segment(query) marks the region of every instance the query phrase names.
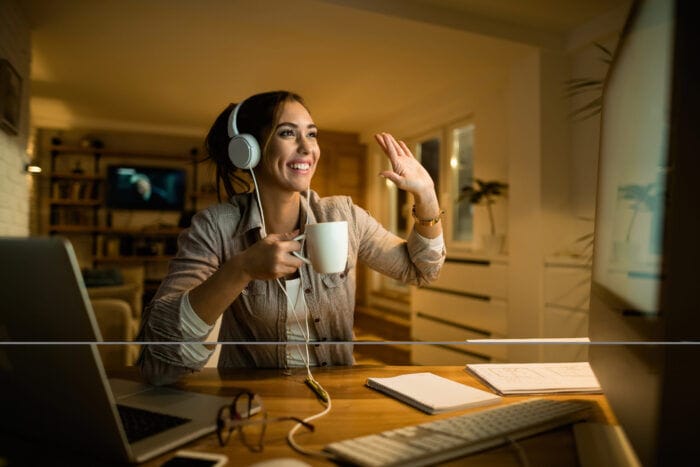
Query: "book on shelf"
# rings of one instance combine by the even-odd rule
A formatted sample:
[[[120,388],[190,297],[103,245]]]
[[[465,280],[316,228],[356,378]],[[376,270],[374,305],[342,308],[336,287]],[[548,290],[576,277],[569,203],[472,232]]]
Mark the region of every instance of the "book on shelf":
[[[568,362],[564,363],[533,363],[467,364],[466,369],[500,394],[504,395],[525,394],[589,393],[598,393],[602,392],[600,385],[588,362]]]
[[[375,378],[368,378],[366,383],[368,387],[375,389],[429,414],[435,414],[495,403],[501,401],[501,396],[485,391],[427,372],[411,373],[393,377]]]
[[[53,182],[52,187],[52,198],[55,200],[63,200],[70,199],[71,187],[70,183],[66,180],[61,180]]]

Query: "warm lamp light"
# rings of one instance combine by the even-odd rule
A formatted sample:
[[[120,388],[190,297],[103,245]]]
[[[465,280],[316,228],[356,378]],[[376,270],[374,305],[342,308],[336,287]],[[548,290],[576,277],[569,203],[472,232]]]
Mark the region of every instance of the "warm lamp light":
[[[36,162],[32,161],[33,162],[26,163],[25,166],[25,172],[31,174],[37,174],[42,172],[42,169]]]

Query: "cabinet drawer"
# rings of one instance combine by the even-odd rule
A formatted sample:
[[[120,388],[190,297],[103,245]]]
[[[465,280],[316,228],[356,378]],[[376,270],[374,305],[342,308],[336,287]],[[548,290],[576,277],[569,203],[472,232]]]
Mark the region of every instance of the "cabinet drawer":
[[[473,294],[488,297],[506,299],[507,295],[507,265],[501,264],[492,264],[467,263],[448,261],[442,267],[438,280],[430,284],[429,288],[436,288]]]
[[[446,323],[437,321],[419,316],[416,316],[412,321],[412,336],[413,340],[432,342],[462,342],[468,339],[485,339],[491,337],[504,337],[496,335],[489,335]],[[474,344],[462,345],[454,344],[455,348],[487,358],[497,358],[505,360],[507,356],[506,346],[493,344]]]
[[[482,300],[450,293],[445,293],[427,289],[415,289],[412,298],[412,304],[413,316],[418,313],[453,322],[460,325],[483,331],[488,334],[496,334],[505,335],[507,331],[507,303],[502,300]]]

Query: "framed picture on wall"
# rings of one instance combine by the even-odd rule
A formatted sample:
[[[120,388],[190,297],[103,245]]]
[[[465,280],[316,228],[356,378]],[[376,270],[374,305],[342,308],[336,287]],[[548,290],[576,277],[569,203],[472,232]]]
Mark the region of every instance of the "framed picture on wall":
[[[17,71],[7,59],[0,59],[0,126],[7,132],[11,134],[17,134],[20,120],[21,95],[22,79]]]

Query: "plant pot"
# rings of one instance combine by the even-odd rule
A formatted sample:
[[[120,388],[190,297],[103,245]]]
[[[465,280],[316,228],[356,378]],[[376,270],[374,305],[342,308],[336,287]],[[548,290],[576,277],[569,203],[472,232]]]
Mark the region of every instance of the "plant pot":
[[[497,255],[502,253],[504,243],[505,239],[505,235],[501,234],[497,234],[493,235],[489,234],[482,235],[482,249],[486,254],[493,255]]]

